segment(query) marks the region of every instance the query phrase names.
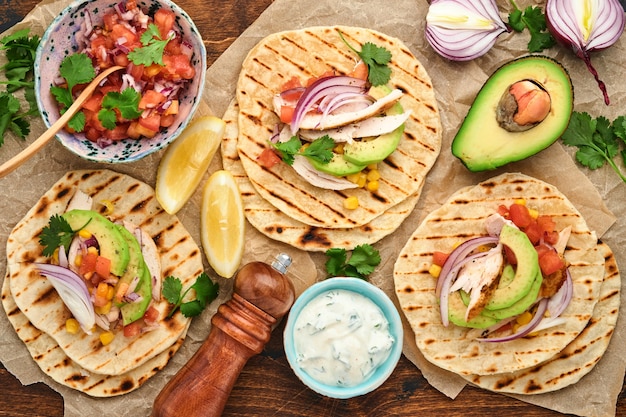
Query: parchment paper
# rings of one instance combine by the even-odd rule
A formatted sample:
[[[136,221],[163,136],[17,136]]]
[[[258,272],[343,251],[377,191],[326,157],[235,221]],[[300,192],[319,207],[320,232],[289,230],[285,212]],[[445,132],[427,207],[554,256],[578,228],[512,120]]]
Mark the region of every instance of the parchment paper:
[[[387,2],[381,15],[381,1],[367,0],[335,1],[276,0],[233,44],[208,70],[204,101],[216,115],[222,115],[233,96],[240,65],[250,48],[266,35],[281,30],[336,24],[370,27],[402,39],[424,65],[433,79],[444,128],[444,141],[440,157],[428,178],[421,198],[415,210],[398,231],[376,244],[384,260],[369,280],[384,290],[396,302],[392,274],[397,254],[422,218],[460,187],[473,184],[504,171],[523,172],[556,185],[581,211],[590,225],[616,253],[618,265],[625,265],[624,240],[624,224],[615,221],[626,212],[621,202],[625,200],[626,186],[607,168],[591,172],[573,162],[573,150],[556,143],[533,158],[491,172],[471,174],[450,154],[450,143],[480,87],[495,69],[509,60],[526,54],[527,34],[503,34],[488,55],[467,63],[454,63],[441,58],[430,49],[423,36],[424,22],[428,4],[425,0],[395,0]],[[208,333],[209,321],[214,309],[193,322],[188,339],[166,369],[137,391],[121,398],[94,400],[54,383],[40,372],[4,317],[0,314],[0,357],[7,368],[25,384],[43,380],[65,397],[65,416],[77,416],[99,412],[132,411],[138,415],[147,415],[156,394],[169,378],[197,349]],[[621,389],[626,365],[618,350],[625,342],[624,320],[620,318],[608,351],[592,372],[575,385],[555,393],[533,396],[516,396],[522,400],[564,413],[586,416],[614,416],[616,399]],[[52,143],[40,154],[2,181],[8,195],[0,204],[2,239],[0,250],[4,251],[7,233],[45,190],[68,169],[94,166],[71,155],[57,143]],[[571,74],[575,91],[575,110],[613,119],[626,111],[626,87],[622,81],[623,57],[626,51],[626,38],[622,37],[618,44],[591,57],[606,84],[612,100],[611,106],[605,106],[595,82],[581,61],[565,48],[556,47],[544,53],[560,61]],[[269,258],[284,250],[295,258],[291,273],[301,289],[316,279],[324,279],[323,255],[305,253],[268,240],[248,227],[246,240],[252,243],[246,250],[244,261]],[[415,345],[410,327],[405,323],[404,353],[433,386],[449,397],[455,398],[465,385],[465,381],[430,364],[422,357]],[[111,168],[128,173],[153,184],[160,153],[132,165],[116,165]],[[44,28],[68,1],[41,3],[25,20],[28,25]],[[180,213],[180,217],[197,239],[199,204],[197,193]],[[17,152],[17,146],[6,143],[0,153],[0,161]],[[503,17],[509,10],[509,1],[498,0]],[[220,280],[223,289],[221,300],[230,290],[230,281]],[[544,3],[519,0],[518,7]],[[215,159],[209,171],[217,169],[220,162]],[[312,277],[309,272],[317,268],[317,277]]]

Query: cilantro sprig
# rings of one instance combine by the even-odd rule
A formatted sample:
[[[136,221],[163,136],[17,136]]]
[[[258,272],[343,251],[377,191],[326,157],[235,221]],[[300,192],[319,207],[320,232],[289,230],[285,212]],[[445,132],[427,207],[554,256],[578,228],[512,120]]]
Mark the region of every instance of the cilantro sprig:
[[[540,52],[555,45],[556,41],[547,29],[546,18],[541,8],[537,6],[528,6],[523,11],[519,9],[514,0],[509,0],[514,9],[508,16],[509,24],[514,31],[519,32],[523,32],[527,27],[531,37],[528,43],[528,48],[529,52]]]
[[[298,136],[293,136],[286,142],[271,143],[273,147],[281,153],[282,160],[289,165],[293,165],[296,155],[301,155],[324,164],[328,163],[332,159],[333,155],[332,149],[336,146],[335,141],[326,134],[310,143],[308,146],[304,146]]]
[[[65,218],[58,214],[56,214],[50,217],[48,225],[43,228],[39,238],[39,243],[43,246],[42,253],[45,256],[52,256],[57,248],[62,246],[67,250],[69,247],[76,232],[72,228]]]
[[[128,57],[135,65],[144,65],[148,66],[153,64],[164,65],[163,60],[163,56],[165,48],[168,42],[173,39],[173,35],[163,39],[158,27],[153,23],[147,26],[147,30],[141,35],[140,40],[142,44],[142,47],[134,49],[128,53]]]
[[[7,80],[0,81],[1,84],[6,86],[6,91],[0,94],[0,147],[4,142],[5,132],[10,131],[21,139],[25,139],[30,134],[30,117],[38,113],[35,97],[33,76],[35,55],[40,39],[38,35],[29,36],[29,29],[22,29],[0,39],[0,48],[8,62],[0,67]],[[28,110],[22,110],[20,100],[13,94],[19,91],[22,92],[24,98],[28,104]]]
[[[204,309],[207,305],[217,297],[219,290],[219,285],[211,280],[207,274],[203,272],[197,277],[195,283],[183,291],[181,279],[169,275],[164,281],[162,293],[165,299],[174,306],[167,317],[171,317],[176,310],[180,308],[181,313],[186,317],[191,317],[198,316]],[[188,293],[191,289],[195,289],[195,299],[188,301],[183,301]]]
[[[338,31],[339,35],[342,40],[348,47],[359,56],[368,67],[368,81],[374,86],[384,85],[389,82],[391,74],[391,70],[388,65],[392,56],[390,51],[383,47],[378,46],[370,42],[367,42],[362,45],[361,51],[359,51],[349,44],[339,29]]]
[[[598,169],[607,163],[625,183],[626,177],[618,166],[614,159],[620,152],[620,140],[626,144],[626,117],[620,116],[611,123],[607,118],[602,116],[594,118],[585,112],[573,112],[567,128],[561,137],[564,144],[578,148],[575,155],[577,161],[584,166],[592,170]],[[626,164],[626,150],[621,150],[622,161]]]
[[[327,260],[325,264],[328,276],[345,276],[366,279],[381,262],[379,251],[369,244],[363,244],[355,247],[352,252],[349,258],[346,250],[342,248],[332,248],[326,251]]]

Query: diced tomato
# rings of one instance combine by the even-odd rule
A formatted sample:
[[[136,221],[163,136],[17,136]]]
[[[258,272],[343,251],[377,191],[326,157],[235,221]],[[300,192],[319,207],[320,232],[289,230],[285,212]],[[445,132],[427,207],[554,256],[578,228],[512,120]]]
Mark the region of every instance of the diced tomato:
[[[177,115],[179,111],[179,101],[177,100],[171,100],[171,104],[169,106],[163,113],[163,115]]]
[[[282,106],[280,112],[280,119],[282,123],[287,123],[285,124],[291,123],[292,120],[295,113],[295,107],[287,106]]]
[[[509,208],[504,205],[499,205],[497,211],[497,213],[501,215],[502,217],[507,218],[509,217]]]
[[[132,76],[135,80],[141,80],[144,73],[144,66],[143,64],[139,65],[133,64],[135,63],[130,62],[127,68],[127,70],[128,74]]]
[[[132,337],[137,335],[140,334],[141,330],[141,323],[137,321],[135,321],[124,326],[123,331],[124,336],[127,337]]]
[[[284,83],[283,84],[280,91],[282,92],[303,87],[301,80],[298,77],[294,76],[293,77]]]
[[[128,132],[127,134],[128,128],[130,123],[126,122],[127,123],[118,123],[115,128],[111,130],[107,129],[102,133],[106,138],[114,141],[118,141],[124,139],[128,137]]]
[[[444,252],[438,251],[434,251],[433,254],[433,262],[434,264],[439,266],[443,266],[448,258],[449,254]]]
[[[126,54],[118,54],[113,56],[113,62],[117,65],[125,67],[131,62]]]
[[[166,68],[162,71],[165,76],[171,79],[192,79],[195,75],[195,69],[191,64],[189,58],[185,55],[182,54],[178,55],[163,55],[163,62]]]
[[[147,323],[153,323],[157,321],[159,317],[160,313],[159,312],[155,307],[151,305],[146,311],[143,317],[144,321]]]
[[[79,270],[79,274],[82,275],[95,272],[96,268],[96,264],[98,255],[96,252],[86,252],[82,255]]]
[[[97,256],[96,262],[95,265],[95,272],[100,276],[105,278],[109,276],[110,272],[111,260],[102,256]]]
[[[142,116],[138,119],[139,124],[150,131],[154,132],[152,136],[154,136],[154,133],[158,132],[160,128],[160,123],[161,115],[155,112],[154,112],[146,117]]]
[[[533,220],[528,209],[525,205],[513,203],[509,208],[509,213],[511,221],[516,225],[521,228],[527,227],[531,222]]]
[[[275,165],[281,161],[281,157],[274,152],[271,148],[265,148],[258,157],[257,160],[263,167],[267,168],[271,168]]]
[[[93,142],[95,142],[100,138],[102,137],[101,132],[94,128],[90,126],[87,126],[84,131],[85,137],[89,140]]]
[[[369,73],[367,65],[361,60],[356,64],[356,65],[353,70],[353,71],[348,74],[348,76],[364,80],[368,80],[368,73]]]
[[[140,100],[138,107],[143,110],[156,108],[157,106],[165,101],[166,97],[165,95],[152,89],[144,91]]]
[[[108,31],[110,31],[113,27],[113,26],[119,22],[119,15],[116,13],[106,13],[103,18],[104,28]]]
[[[537,245],[543,236],[543,232],[538,223],[533,220],[526,226],[523,230],[526,234],[533,245]]]
[[[538,261],[543,275],[547,276],[552,274],[564,268],[565,265],[563,259],[559,256],[557,252],[553,250],[548,250],[542,252],[539,256]]]
[[[103,94],[99,92],[94,92],[91,97],[90,97],[84,102],[82,107],[89,110],[93,112],[98,112],[101,108],[103,98]]]
[[[517,265],[517,261],[516,257],[514,253],[509,247],[505,245],[504,248],[504,252],[505,258],[508,263],[512,265]]]
[[[316,77],[312,77],[308,79],[306,85],[307,87],[311,85],[316,81],[322,78],[323,78],[335,75],[335,72],[331,70],[329,70]]]
[[[160,34],[162,39],[166,39],[169,32],[173,29],[175,21],[175,16],[173,12],[163,8],[159,8],[156,12],[154,16],[154,22],[159,29]]]
[[[160,122],[160,126],[163,127],[168,127],[173,125],[177,117],[173,114],[165,114],[161,116]]]
[[[110,36],[115,42],[120,43],[130,50],[136,47],[141,45],[139,37],[137,33],[132,31],[125,25],[117,23],[112,26]]]

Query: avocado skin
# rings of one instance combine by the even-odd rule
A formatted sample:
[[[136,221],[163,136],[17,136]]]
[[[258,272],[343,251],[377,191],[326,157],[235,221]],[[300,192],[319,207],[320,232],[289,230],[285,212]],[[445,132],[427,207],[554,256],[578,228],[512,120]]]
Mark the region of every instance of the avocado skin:
[[[98,242],[100,250],[100,255],[111,261],[111,273],[118,276],[122,276],[128,264],[130,257],[127,241],[119,231],[117,226],[105,217],[94,211],[89,210],[73,209],[61,215],[68,223],[73,230],[85,229],[95,236]]]
[[[510,307],[525,296],[526,296],[531,289],[536,279],[537,275],[541,273],[539,268],[537,252],[525,233],[517,228],[508,225],[504,225],[500,234],[500,242],[512,250],[517,260],[517,266],[514,279],[508,285],[497,288],[485,308],[489,310],[496,310]]]
[[[539,55],[530,55],[510,61],[496,70],[485,83],[477,95],[452,143],[452,154],[461,160],[468,170],[475,172],[492,170],[507,164],[527,158],[545,149],[557,140],[566,129],[573,110],[574,94],[572,83],[567,70],[551,58]],[[502,95],[510,85],[524,79],[538,80],[550,95],[552,104],[550,114],[536,126],[524,132],[509,132],[499,126],[496,120],[495,110]]]

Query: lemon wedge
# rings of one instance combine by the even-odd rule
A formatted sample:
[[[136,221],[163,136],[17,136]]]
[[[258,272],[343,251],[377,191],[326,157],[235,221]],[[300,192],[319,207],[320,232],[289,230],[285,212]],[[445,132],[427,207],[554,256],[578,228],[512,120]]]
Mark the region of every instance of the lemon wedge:
[[[159,164],[157,174],[155,191],[157,200],[168,214],[176,214],[193,194],[200,182],[219,146],[225,131],[225,122],[220,118],[213,116],[202,116],[192,121],[181,134],[166,150]]]
[[[244,248],[244,235],[245,223],[242,199],[234,176],[228,170],[218,170],[211,175],[205,185],[203,191],[201,210],[201,238],[204,251],[211,266],[217,274],[225,278],[229,278],[233,276],[239,267],[242,259]]]

